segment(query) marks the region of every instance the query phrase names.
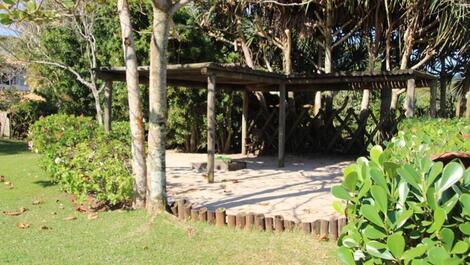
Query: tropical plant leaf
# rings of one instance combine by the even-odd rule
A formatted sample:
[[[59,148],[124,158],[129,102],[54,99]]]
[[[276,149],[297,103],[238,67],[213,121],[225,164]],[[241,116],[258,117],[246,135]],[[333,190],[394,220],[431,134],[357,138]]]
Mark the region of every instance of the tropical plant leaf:
[[[338,250],[338,256],[341,261],[345,264],[348,265],[354,265],[356,264],[354,260],[353,255],[350,249],[349,249],[345,247],[340,247]]]
[[[373,185],[371,188],[371,194],[374,199],[375,202],[381,211],[385,214],[387,214],[388,204],[387,192],[380,186],[376,185]]]
[[[332,187],[331,191],[334,196],[339,199],[346,200],[351,200],[352,198],[348,191],[342,186],[336,186]]]
[[[440,194],[449,188],[457,182],[463,177],[464,171],[463,166],[455,162],[450,162],[452,163],[447,164],[443,170],[441,179],[438,180],[435,185],[436,185],[436,191]]]
[[[390,251],[396,259],[400,259],[405,249],[405,240],[401,232],[398,232],[391,235],[387,238],[387,246]]]
[[[370,205],[362,205],[360,209],[360,213],[368,220],[373,223],[383,228],[385,228],[385,226],[383,222],[381,217],[379,215],[378,211],[374,206]]]

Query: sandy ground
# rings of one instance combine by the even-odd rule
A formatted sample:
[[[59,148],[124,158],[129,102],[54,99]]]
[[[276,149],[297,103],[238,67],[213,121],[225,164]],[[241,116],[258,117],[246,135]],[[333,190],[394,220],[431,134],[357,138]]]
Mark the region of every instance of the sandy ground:
[[[268,216],[281,215],[288,220],[308,222],[324,218],[328,218],[337,213],[331,206],[334,199],[330,192],[331,187],[341,182],[343,168],[351,163],[352,158],[333,156],[316,156],[308,157],[286,156],[286,167],[281,169],[277,168],[277,159],[273,157],[246,157],[239,155],[229,155],[229,157],[247,162],[247,169],[228,172],[216,171],[214,184],[208,184],[203,172],[199,172],[191,169],[191,162],[206,162],[206,154],[196,154],[178,153],[174,151],[167,151],[167,180],[168,194],[171,200],[182,198],[187,199],[198,207],[206,207],[210,209],[215,209],[221,207],[226,208],[229,214],[244,212],[262,213]]]

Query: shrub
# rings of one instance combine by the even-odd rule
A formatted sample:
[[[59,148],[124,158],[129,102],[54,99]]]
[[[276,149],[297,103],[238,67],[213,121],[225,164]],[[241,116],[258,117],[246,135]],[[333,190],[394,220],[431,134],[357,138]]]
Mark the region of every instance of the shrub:
[[[114,123],[113,131],[107,134],[91,118],[62,115],[53,115],[40,120],[33,125],[31,132],[31,137],[34,149],[43,155],[42,165],[53,178],[55,182],[60,184],[65,191],[77,195],[80,201],[92,195],[97,201],[111,205],[124,204],[130,201],[132,194],[132,181],[130,163],[130,131],[128,123]]]
[[[469,262],[470,230],[470,169],[464,170],[462,165],[456,162],[451,162],[445,166],[440,162],[432,162],[428,152],[434,148],[422,143],[419,137],[415,138],[409,133],[402,132],[387,147],[384,152],[378,145],[370,150],[370,160],[362,157],[344,170],[344,179],[342,185],[331,188],[333,195],[339,199],[347,201],[346,206],[336,201],[334,205],[337,210],[347,215],[349,221],[338,241],[340,258],[346,264],[463,264]]]
[[[46,102],[40,101],[29,101],[27,100],[11,105],[9,109],[10,115],[11,124],[12,132],[12,136],[18,139],[23,139],[27,137],[30,126],[42,116],[48,115],[52,111]]]

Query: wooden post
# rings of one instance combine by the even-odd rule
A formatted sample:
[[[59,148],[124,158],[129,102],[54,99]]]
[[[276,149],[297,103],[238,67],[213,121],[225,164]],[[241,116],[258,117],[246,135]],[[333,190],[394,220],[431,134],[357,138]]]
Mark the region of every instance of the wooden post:
[[[184,207],[184,214],[183,219],[188,220],[191,218],[192,205],[188,202],[187,201]]]
[[[207,147],[208,157],[207,168],[208,182],[213,184],[214,180],[214,175],[215,153],[215,133],[216,135],[215,99],[216,79],[215,75],[212,74],[208,76],[208,81],[207,104],[207,121],[208,125],[207,132]]]
[[[430,115],[432,118],[436,118],[437,116],[436,98],[437,90],[437,82],[435,82],[433,81],[430,88]]]
[[[214,225],[216,222],[216,215],[214,211],[210,210],[208,210],[207,213],[207,222],[210,224]]]
[[[381,125],[379,129],[382,136],[386,140],[389,135],[389,126],[391,113],[390,112],[391,108],[392,90],[389,86],[382,87],[381,94],[380,117],[380,121]]]
[[[279,126],[278,131],[279,129],[278,138],[278,166],[280,167],[284,167],[285,165],[285,138],[286,116],[286,87],[284,82],[282,82],[279,86],[279,93],[280,97],[279,108]]]
[[[195,209],[191,209],[191,220],[196,221],[198,220],[199,214],[199,210]]]
[[[266,217],[265,219],[265,223],[266,231],[271,232],[274,230],[274,219],[271,217]]]
[[[330,236],[333,240],[337,240],[338,238],[338,219],[334,217],[331,217],[330,220],[329,225],[330,229],[329,230]]]
[[[265,219],[264,214],[257,214],[255,217],[255,229],[261,231],[265,230]]]
[[[247,147],[248,127],[248,106],[249,100],[248,91],[244,89],[242,96],[243,103],[242,114],[242,119],[241,146],[241,151],[242,155],[247,155]]]
[[[406,117],[409,118],[413,117],[414,113],[415,90],[415,85],[416,87],[415,80],[416,79],[408,79],[407,82],[407,89],[406,93],[407,93],[404,105],[406,111],[405,114]]]
[[[254,214],[252,213],[248,213],[247,215],[246,213],[245,228],[247,230],[251,230],[253,228],[254,222]]]
[[[184,213],[185,203],[186,203],[184,199],[180,199],[177,201],[178,209],[178,218],[181,220],[185,219],[184,218]]]
[[[311,232],[311,223],[309,222],[302,222],[301,224],[301,228],[304,233],[306,234],[310,234]]]
[[[104,128],[106,132],[107,132],[111,131],[112,127],[112,81],[108,80],[105,81],[104,92],[105,101],[104,110]]]
[[[226,222],[226,212],[224,208],[218,208],[216,211],[216,226],[222,227],[225,226]]]
[[[236,226],[236,216],[234,215],[228,215],[227,217],[227,221],[228,227],[235,228]]]
[[[320,240],[326,240],[328,239],[329,225],[329,221],[327,220],[320,220]]]
[[[295,223],[292,221],[288,220],[284,220],[284,227],[286,231],[292,232],[294,228]]]
[[[238,229],[243,229],[247,227],[245,216],[245,214],[243,213],[238,213],[236,216],[236,225]]]
[[[277,214],[274,218],[274,228],[276,232],[283,232],[284,230],[284,221],[282,216],[278,215]]]
[[[312,234],[315,236],[319,236],[320,234],[320,220],[315,220],[312,224]]]
[[[203,207],[205,208],[201,208],[199,211],[199,221],[206,222],[207,222],[207,208]]]

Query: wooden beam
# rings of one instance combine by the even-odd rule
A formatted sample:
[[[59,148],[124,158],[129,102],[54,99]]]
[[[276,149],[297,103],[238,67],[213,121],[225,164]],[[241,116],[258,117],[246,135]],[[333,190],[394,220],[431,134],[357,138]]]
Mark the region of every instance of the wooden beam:
[[[405,103],[404,102],[405,106],[404,107],[406,111],[405,114],[406,117],[409,118],[413,117],[414,113],[414,109],[415,93],[416,84],[415,79],[408,79],[407,83],[407,87]]]
[[[279,129],[278,138],[278,166],[280,167],[284,167],[285,165],[285,146],[286,114],[286,87],[284,82],[282,82],[279,86],[279,93],[280,97],[279,108],[279,126],[278,131]]]
[[[248,110],[249,104],[248,106],[249,100],[248,91],[244,90],[242,93],[243,106],[242,111],[242,119],[241,146],[241,151],[242,155],[247,155],[247,147],[248,127],[248,114],[249,108]]]
[[[208,158],[207,167],[208,183],[214,183],[215,153],[215,144],[216,124],[215,99],[216,79],[215,75],[208,75],[208,84],[207,89],[208,87],[207,98],[207,122],[208,126],[207,131],[207,146]]]
[[[110,132],[112,128],[112,81],[107,80],[106,82],[105,80],[104,95],[105,99],[104,112],[104,128],[106,132]]]

